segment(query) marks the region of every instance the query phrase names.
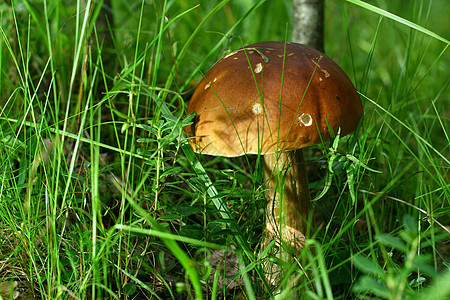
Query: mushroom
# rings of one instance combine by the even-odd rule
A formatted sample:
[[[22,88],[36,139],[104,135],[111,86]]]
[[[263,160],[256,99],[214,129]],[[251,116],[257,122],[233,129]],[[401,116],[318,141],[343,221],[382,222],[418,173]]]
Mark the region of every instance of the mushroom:
[[[250,45],[227,55],[217,62],[204,76],[195,91],[188,106],[187,113],[196,113],[193,123],[184,129],[190,137],[190,146],[198,153],[218,156],[233,157],[245,154],[258,154],[263,155],[267,202],[264,246],[274,239],[282,248],[288,249],[289,255],[296,255],[305,246],[305,234],[308,217],[311,213],[307,174],[301,148],[330,140],[330,128],[336,133],[339,129],[342,136],[353,132],[363,114],[362,106],[358,93],[349,78],[338,65],[322,53],[308,46],[296,43],[274,42],[263,42]]]

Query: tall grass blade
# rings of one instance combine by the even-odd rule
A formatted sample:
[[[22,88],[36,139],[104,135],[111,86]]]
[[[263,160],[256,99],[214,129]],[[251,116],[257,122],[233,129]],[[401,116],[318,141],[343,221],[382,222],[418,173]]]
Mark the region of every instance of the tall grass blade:
[[[403,18],[384,10],[380,8],[359,0],[347,0],[347,1],[377,14],[385,17],[416,30],[421,32],[425,34],[446,44],[450,43],[448,40],[429,30],[421,26]]]

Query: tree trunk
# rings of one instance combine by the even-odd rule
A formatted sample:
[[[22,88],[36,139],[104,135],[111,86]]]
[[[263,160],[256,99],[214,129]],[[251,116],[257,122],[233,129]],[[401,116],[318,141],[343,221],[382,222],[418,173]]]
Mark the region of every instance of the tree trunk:
[[[324,31],[323,18],[324,20],[324,0],[293,0],[293,28],[292,41],[308,45],[324,53],[323,35]]]

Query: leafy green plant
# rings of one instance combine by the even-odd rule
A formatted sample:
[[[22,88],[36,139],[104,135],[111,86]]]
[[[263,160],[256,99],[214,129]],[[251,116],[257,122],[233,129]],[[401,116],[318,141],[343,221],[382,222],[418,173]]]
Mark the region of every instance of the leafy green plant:
[[[450,294],[450,289],[447,284],[443,284],[442,278],[448,278],[450,273],[449,267],[443,265],[444,269],[440,279],[437,272],[429,263],[431,259],[430,255],[422,254],[422,248],[429,246],[429,236],[419,233],[419,224],[409,215],[403,216],[403,229],[395,235],[391,234],[379,234],[375,236],[382,249],[387,249],[379,259],[375,256],[370,259],[360,254],[353,256],[353,262],[357,268],[365,274],[358,281],[352,289],[359,297],[370,298],[369,294],[384,299],[415,299],[428,297],[431,292],[436,299],[446,299]],[[437,281],[431,288],[426,289],[422,288],[434,280]],[[400,261],[393,258],[400,257]]]

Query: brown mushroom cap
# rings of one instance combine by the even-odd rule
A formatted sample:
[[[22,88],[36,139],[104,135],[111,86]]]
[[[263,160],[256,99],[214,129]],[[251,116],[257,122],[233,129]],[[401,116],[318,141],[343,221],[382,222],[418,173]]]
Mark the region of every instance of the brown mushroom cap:
[[[335,133],[340,127],[342,136],[353,132],[363,114],[363,110],[359,96],[351,81],[340,67],[324,54],[308,46],[295,43],[273,42],[263,42],[250,45],[227,55],[216,63],[206,74],[195,91],[188,106],[187,113],[195,112],[196,116],[193,124],[185,129],[189,136],[193,137],[190,141],[193,150],[204,154],[226,156],[237,156],[245,154],[265,154],[296,149],[319,143],[330,138],[329,124]]]

